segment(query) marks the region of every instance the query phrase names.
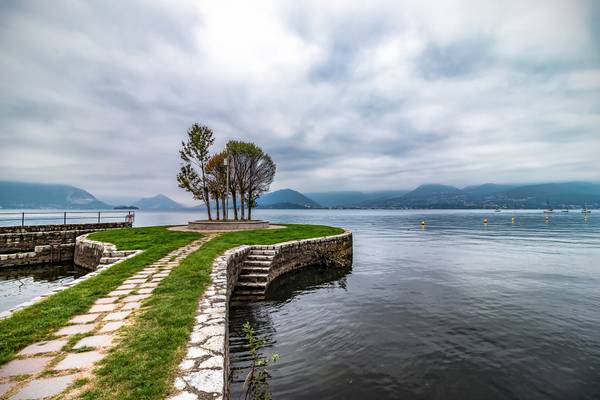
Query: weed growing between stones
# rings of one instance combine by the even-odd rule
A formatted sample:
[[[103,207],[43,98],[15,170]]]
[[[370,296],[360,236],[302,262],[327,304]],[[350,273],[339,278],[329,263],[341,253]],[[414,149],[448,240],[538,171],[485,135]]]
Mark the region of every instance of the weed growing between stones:
[[[260,349],[264,347],[265,343],[264,339],[256,337],[255,332],[249,321],[246,321],[243,325],[243,331],[245,335],[249,351],[252,357],[252,362],[251,369],[243,384],[246,388],[245,399],[264,400],[271,400],[272,398],[269,389],[268,381],[271,375],[267,367],[272,363],[277,362],[280,356],[276,353],[269,358],[262,357],[259,353]]]

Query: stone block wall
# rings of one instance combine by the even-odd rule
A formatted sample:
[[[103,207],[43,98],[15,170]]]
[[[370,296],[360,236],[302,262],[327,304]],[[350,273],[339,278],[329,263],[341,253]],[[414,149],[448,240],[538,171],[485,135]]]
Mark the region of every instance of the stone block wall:
[[[76,238],[83,234],[101,230],[131,227],[131,223],[120,223],[79,224],[57,225],[48,225],[17,227],[0,227],[0,254],[5,253],[10,253],[22,251],[32,251],[37,245],[60,244],[75,244]]]
[[[175,381],[176,394],[168,399],[229,399],[229,303],[246,257],[252,249],[274,249],[276,253],[271,269],[275,270],[269,278],[270,281],[287,272],[311,265],[322,264],[332,267],[346,267],[352,264],[353,252],[352,233],[346,230],[343,234],[327,237],[287,242],[270,246],[241,246],[227,251],[214,261],[211,276],[211,282],[200,300],[195,323],[184,360],[180,366],[180,371]]]
[[[284,274],[307,266],[318,265],[324,265],[330,267],[339,267],[344,268],[352,265],[353,257],[353,250],[352,233],[348,231],[341,234],[333,236],[294,241],[287,242],[270,246],[254,246],[254,248],[262,248],[275,250],[275,254],[269,274],[268,281],[270,283],[278,277]]]
[[[69,261],[73,259],[74,251],[74,244],[58,244],[56,245],[47,245],[35,246],[34,250],[29,252],[24,252],[9,254],[0,254],[0,268],[5,267],[16,267],[40,264],[55,263]]]
[[[18,226],[14,226],[0,227],[0,234],[15,233],[47,232],[62,231],[91,231],[107,229],[124,228],[133,226],[131,222],[110,222],[108,223],[94,223],[72,224],[62,224],[40,225]]]

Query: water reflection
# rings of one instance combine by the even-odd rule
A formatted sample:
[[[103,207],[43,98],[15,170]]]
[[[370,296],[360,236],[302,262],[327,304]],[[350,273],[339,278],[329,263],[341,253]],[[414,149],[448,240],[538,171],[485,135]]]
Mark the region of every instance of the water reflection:
[[[85,269],[79,268],[71,263],[55,264],[31,266],[16,268],[4,268],[0,269],[0,312],[8,310],[17,305],[30,300],[42,294],[47,293],[53,289],[61,286],[87,273]]]
[[[259,336],[265,340],[265,346],[261,352],[263,356],[268,357],[273,353],[271,350],[276,340],[276,329],[273,317],[278,310],[294,300],[298,296],[313,293],[319,290],[346,290],[347,277],[351,272],[351,268],[329,268],[322,266],[314,266],[281,276],[270,285],[267,292],[265,301],[252,303],[243,303],[233,306],[230,311],[230,342],[232,393],[232,399],[242,398],[244,393],[243,383],[249,371],[252,360],[246,346],[246,340],[242,331],[242,326],[245,321],[249,321]],[[280,362],[287,362],[283,358]]]

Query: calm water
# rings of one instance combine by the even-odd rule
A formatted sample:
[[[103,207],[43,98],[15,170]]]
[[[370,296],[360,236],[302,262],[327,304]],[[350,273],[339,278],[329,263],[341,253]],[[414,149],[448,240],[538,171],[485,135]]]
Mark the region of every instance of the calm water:
[[[85,274],[85,270],[76,267],[70,264],[65,264],[61,265],[45,265],[15,268],[0,268],[0,312],[8,310],[15,306],[28,301],[38,296],[49,292],[53,289],[61,286],[72,281],[76,278]]]
[[[273,366],[270,387],[276,399],[600,399],[600,212],[595,210],[586,222],[578,212],[554,215],[546,222],[542,212],[436,211],[396,211],[258,210],[256,216],[282,222],[320,223],[347,227],[354,231],[355,261],[350,270],[311,269],[284,278],[272,285],[268,301],[232,308],[231,343],[234,399],[239,399],[248,361],[240,334],[240,324],[249,319],[268,343],[265,354],[280,353],[282,359]],[[55,269],[0,271],[0,310],[9,308],[74,278],[71,266]],[[201,212],[137,212],[136,225],[180,224],[202,217]],[[424,230],[418,224],[423,218],[430,222]],[[485,227],[481,221],[487,216],[490,223]],[[518,220],[511,224],[513,214]]]
[[[351,228],[355,234],[355,262],[350,270],[332,271],[316,268],[280,280],[271,290],[268,301],[233,308],[230,328],[234,399],[239,399],[248,361],[240,334],[240,325],[248,319],[268,342],[264,354],[279,353],[282,359],[272,367],[271,391],[276,399],[600,399],[600,220],[593,214],[586,223],[580,213],[556,214],[546,223],[542,212],[494,213],[475,211],[318,211],[302,212],[270,211],[271,220],[332,224]],[[419,221],[424,218],[430,222],[426,229],[419,228]],[[491,218],[487,227],[481,223],[484,216]],[[511,225],[512,215],[517,216],[517,224]]]

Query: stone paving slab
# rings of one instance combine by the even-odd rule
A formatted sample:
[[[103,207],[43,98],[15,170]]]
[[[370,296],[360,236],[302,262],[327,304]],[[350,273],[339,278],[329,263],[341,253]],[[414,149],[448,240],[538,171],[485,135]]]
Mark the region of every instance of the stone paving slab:
[[[109,314],[103,318],[103,321],[118,321],[123,320],[128,317],[131,312],[132,311],[120,311],[118,312],[114,312]]]
[[[141,303],[139,302],[127,302],[129,303],[125,303],[121,310],[125,311],[126,310],[131,310],[138,309],[141,307]]]
[[[132,289],[129,289],[125,290],[116,290],[112,291],[107,295],[110,297],[118,296],[122,296],[127,295],[132,292]]]
[[[34,358],[20,359],[15,359],[9,362],[3,366],[0,370],[0,377],[4,377],[20,375],[24,375],[35,374],[42,371],[44,368],[53,357],[38,357]]]
[[[37,379],[30,382],[10,399],[13,400],[24,400],[41,399],[54,396],[62,392],[75,381],[76,374],[66,376]]]
[[[107,333],[115,331],[125,325],[125,321],[112,321],[114,322],[109,322],[104,325],[98,332],[101,333]]]
[[[119,299],[116,297],[109,297],[105,298],[101,298],[97,300],[96,301],[94,304],[110,304],[115,302],[115,301]]]
[[[40,342],[32,344],[26,347],[17,354],[22,355],[32,355],[45,353],[52,352],[56,352],[60,351],[62,347],[66,345],[69,342],[66,340],[61,340],[53,340],[44,342]]]
[[[89,336],[82,339],[74,345],[73,349],[79,349],[85,347],[108,347],[112,345],[113,339],[113,335],[96,335],[92,336]]]
[[[103,354],[96,351],[88,351],[90,352],[76,353],[70,353],[61,361],[53,368],[56,370],[61,370],[76,369],[87,368],[92,367],[95,363],[103,358]]]
[[[90,324],[84,324],[72,325],[61,328],[60,330],[56,332],[56,336],[63,336],[70,335],[87,333],[93,330],[97,327],[98,324],[92,323]]]
[[[69,320],[70,323],[77,324],[82,324],[91,322],[95,321],[98,317],[100,315],[96,314],[84,314],[82,315],[78,315],[74,317]]]
[[[6,393],[12,388],[13,384],[9,383],[4,383],[0,384],[0,396],[2,396]]]
[[[120,306],[117,304],[114,303],[110,304],[105,304],[95,305],[90,308],[89,313],[97,313],[110,312],[115,310]]]

